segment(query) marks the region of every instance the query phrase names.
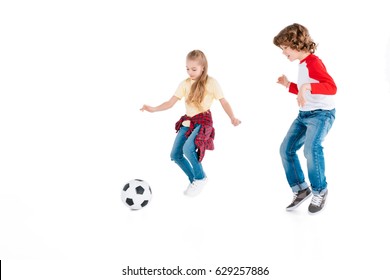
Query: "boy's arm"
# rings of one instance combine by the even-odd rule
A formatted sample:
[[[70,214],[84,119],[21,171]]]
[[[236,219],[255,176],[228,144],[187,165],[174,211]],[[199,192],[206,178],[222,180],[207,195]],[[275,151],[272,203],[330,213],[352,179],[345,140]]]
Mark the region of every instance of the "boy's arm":
[[[169,100],[159,105],[154,107],[152,106],[146,105],[142,105],[144,106],[140,109],[141,111],[156,112],[161,111],[169,109],[175,105],[175,103],[180,99],[174,95],[169,99]]]
[[[277,83],[278,83],[288,88],[289,92],[296,94],[298,94],[298,89],[297,84],[289,81],[287,77],[284,74],[279,77],[278,78]]]
[[[333,79],[328,73],[323,63],[319,60],[315,60],[308,62],[307,66],[309,73],[309,77],[318,81],[318,83],[311,83],[311,93],[313,94],[317,94],[332,95],[336,94],[337,90],[336,84],[335,83]]]
[[[292,82],[290,82],[289,85],[288,89],[290,93],[297,94],[298,94],[299,90],[297,84]]]

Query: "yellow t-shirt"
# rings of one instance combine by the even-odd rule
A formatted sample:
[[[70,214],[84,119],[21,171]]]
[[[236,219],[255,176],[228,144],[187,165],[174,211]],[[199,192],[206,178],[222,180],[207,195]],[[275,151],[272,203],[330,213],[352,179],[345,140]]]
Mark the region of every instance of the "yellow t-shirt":
[[[220,100],[220,99],[224,98],[222,90],[218,82],[213,78],[209,76],[206,85],[206,93],[201,105],[204,111],[200,111],[197,107],[187,103],[185,103],[186,111],[186,115],[190,117],[209,110],[211,106],[214,99]],[[187,98],[190,92],[191,85],[195,82],[189,78],[180,83],[174,95],[175,96],[180,99],[184,97]],[[183,122],[183,126],[189,126],[190,121]]]

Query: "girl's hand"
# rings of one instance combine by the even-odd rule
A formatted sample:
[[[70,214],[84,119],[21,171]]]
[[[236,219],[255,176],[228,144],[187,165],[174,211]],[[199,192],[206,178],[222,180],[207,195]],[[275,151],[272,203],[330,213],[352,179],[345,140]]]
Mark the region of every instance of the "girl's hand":
[[[170,99],[155,107],[147,105],[142,105],[144,106],[140,109],[143,113],[143,111],[147,111],[152,113],[155,112],[163,111],[169,109],[175,105],[175,104],[179,99],[179,98],[173,95]]]
[[[242,123],[241,122],[240,120],[236,118],[232,118],[231,121],[231,123],[235,126],[237,126]]]
[[[289,87],[290,83],[286,76],[285,75],[281,75],[283,76],[278,77],[277,83],[278,83],[286,87],[286,88]]]
[[[142,105],[144,106],[140,109],[143,113],[143,111],[152,112],[150,113],[155,112],[155,108],[151,106],[147,105]]]

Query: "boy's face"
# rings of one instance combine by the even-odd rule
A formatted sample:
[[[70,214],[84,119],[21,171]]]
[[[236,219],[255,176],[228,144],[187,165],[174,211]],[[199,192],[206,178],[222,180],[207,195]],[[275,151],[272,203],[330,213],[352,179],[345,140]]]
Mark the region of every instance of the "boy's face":
[[[306,52],[302,52],[291,48],[292,47],[281,45],[280,47],[282,50],[284,55],[291,61],[297,60],[301,60],[305,58],[307,55],[307,53]]]
[[[198,61],[194,60],[187,60],[186,66],[189,77],[193,80],[197,80],[201,75],[204,69],[204,67],[200,65]]]

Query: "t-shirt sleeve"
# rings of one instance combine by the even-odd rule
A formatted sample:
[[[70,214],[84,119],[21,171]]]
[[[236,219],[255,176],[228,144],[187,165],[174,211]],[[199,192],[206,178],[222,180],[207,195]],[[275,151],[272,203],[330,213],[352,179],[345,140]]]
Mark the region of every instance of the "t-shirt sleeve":
[[[317,94],[332,95],[336,94],[337,91],[337,87],[333,79],[328,73],[324,65],[321,60],[318,59],[316,60],[309,61],[307,65],[310,77],[318,81],[318,83],[312,83],[311,86],[311,93],[313,94]]]
[[[180,83],[175,93],[174,92],[174,96],[175,96],[180,99],[184,97],[186,92],[184,91],[186,90],[185,85],[185,81],[184,81]]]
[[[289,92],[294,94],[298,94],[299,90],[298,91],[298,87],[296,83],[290,82],[289,88]]]
[[[218,100],[224,98],[224,95],[222,89],[219,84],[214,78],[213,81],[213,94],[214,98]]]

